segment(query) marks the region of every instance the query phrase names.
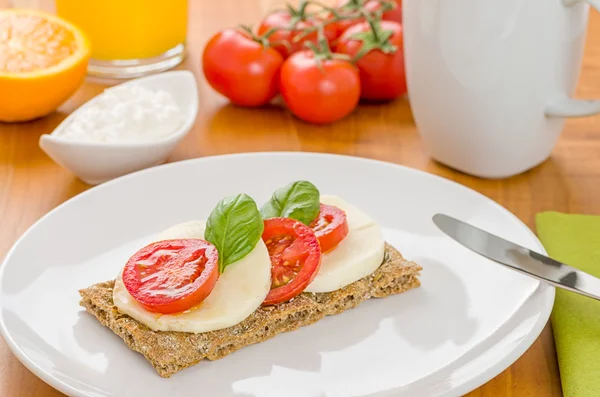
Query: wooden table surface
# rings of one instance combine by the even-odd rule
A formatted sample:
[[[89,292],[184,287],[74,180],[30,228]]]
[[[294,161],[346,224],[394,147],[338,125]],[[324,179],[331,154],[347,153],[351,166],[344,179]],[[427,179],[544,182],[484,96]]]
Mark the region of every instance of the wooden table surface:
[[[280,108],[250,110],[233,107],[209,88],[200,71],[200,55],[207,38],[219,29],[240,23],[253,24],[278,0],[190,0],[189,57],[180,67],[194,71],[199,83],[200,108],[195,127],[171,156],[170,161],[227,153],[265,150],[312,151],[353,155],[384,160],[424,170],[456,181],[482,193],[506,207],[533,229],[535,213],[545,210],[600,214],[600,117],[570,120],[551,158],[540,166],[522,175],[505,180],[483,180],[461,174],[431,161],[419,138],[406,98],[384,105],[363,105],[350,117],[333,125],[319,127],[302,123]],[[101,92],[105,85],[88,80],[83,87],[54,114],[34,122],[19,124],[0,124],[0,258],[34,221],[56,206],[90,187],[51,161],[37,146],[41,134],[49,132],[80,104]],[[540,337],[516,363],[488,383],[468,395],[472,397],[497,397],[562,396],[551,328],[549,323]],[[45,384],[22,366],[0,338],[0,397],[54,397],[63,395]],[[600,15],[592,11],[584,64],[577,97],[600,98]],[[51,2],[42,0],[39,6],[52,9]],[[8,6],[7,0],[0,0],[0,8]]]

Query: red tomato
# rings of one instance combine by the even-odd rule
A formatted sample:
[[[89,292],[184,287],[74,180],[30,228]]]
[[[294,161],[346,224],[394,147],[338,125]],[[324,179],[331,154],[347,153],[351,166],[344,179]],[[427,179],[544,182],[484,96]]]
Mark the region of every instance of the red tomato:
[[[384,13],[382,17],[382,20],[393,21],[402,24],[403,20],[402,17],[402,0],[395,0],[397,6],[393,9]]]
[[[381,8],[381,0],[358,0],[358,2],[354,2],[353,0],[337,0],[335,7],[342,10],[342,16],[345,13],[353,13],[359,11],[361,6],[368,12],[375,12]],[[387,20],[402,23],[402,0],[395,0],[396,4],[395,8],[382,14],[382,20]],[[342,35],[345,30],[354,25],[360,23],[365,22],[364,18],[361,17],[356,19],[349,19],[340,21],[333,24],[336,29],[336,38]]]
[[[321,204],[319,214],[315,220],[310,225],[319,241],[322,252],[327,252],[334,248],[347,236],[349,229],[345,212],[334,206],[323,204]]]
[[[203,52],[203,72],[208,82],[216,91],[230,99],[234,104],[251,107],[261,106],[266,104],[277,95],[280,69],[283,59],[275,49],[264,46],[250,37],[246,33],[233,29],[228,29],[218,33],[209,40]]]
[[[266,16],[260,25],[257,32],[260,37],[271,29],[278,29],[268,37],[269,42],[273,44],[273,48],[279,51],[285,59],[293,53],[306,49],[305,43],[310,42],[317,44],[319,32],[315,31],[307,35],[297,42],[293,41],[295,37],[306,29],[312,28],[323,22],[315,17],[309,17],[295,16],[289,11],[276,11]],[[324,30],[325,36],[330,43],[338,36],[336,28],[332,25],[325,25]],[[291,48],[286,47],[282,42],[287,42]]]
[[[318,124],[329,123],[341,119],[351,113],[356,107],[360,97],[360,80],[357,68],[349,62],[337,59],[315,59],[315,54],[311,51],[303,51],[294,54],[284,62],[281,72],[280,89],[282,96],[291,112],[299,118],[305,121]]]
[[[361,98],[369,100],[390,100],[405,94],[407,90],[404,57],[402,28],[399,23],[388,21],[381,21],[380,26],[382,31],[389,31],[393,33],[386,42],[396,47],[396,52],[387,54],[379,49],[373,49],[355,63],[360,71],[361,91]],[[364,43],[351,36],[359,33],[372,31],[369,24],[365,22],[349,28],[340,38],[337,47],[337,52],[350,55],[352,57],[358,53]]]
[[[269,253],[272,265],[272,282],[271,289],[262,305],[271,305],[287,301],[301,293],[315,278],[320,267],[321,259],[321,250],[317,238],[312,230],[301,222],[290,218],[271,218],[264,221],[264,230],[262,238],[266,245]]]
[[[219,278],[218,263],[218,252],[215,246],[208,242],[200,239],[179,239],[161,241],[152,243],[135,253],[126,264],[122,275],[124,286],[137,302],[149,311],[166,314],[182,312],[202,302],[211,292]]]

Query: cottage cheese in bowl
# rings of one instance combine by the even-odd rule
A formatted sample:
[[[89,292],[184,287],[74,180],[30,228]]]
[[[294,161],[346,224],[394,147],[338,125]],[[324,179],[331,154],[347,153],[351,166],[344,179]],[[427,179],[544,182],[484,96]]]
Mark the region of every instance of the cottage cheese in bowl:
[[[126,84],[105,90],[90,103],[83,107],[67,122],[65,126],[53,135],[75,141],[81,141],[101,143],[115,143],[156,141],[166,138],[177,130],[183,124],[183,113],[169,92],[160,89],[154,90],[137,84]]]
[[[107,89],[101,94],[95,97],[76,110],[49,134],[41,135],[39,144],[43,151],[57,163],[72,172],[88,184],[98,184],[135,171],[165,163],[173,150],[192,129],[198,112],[198,98],[197,83],[192,72],[185,70],[176,70],[138,78]]]

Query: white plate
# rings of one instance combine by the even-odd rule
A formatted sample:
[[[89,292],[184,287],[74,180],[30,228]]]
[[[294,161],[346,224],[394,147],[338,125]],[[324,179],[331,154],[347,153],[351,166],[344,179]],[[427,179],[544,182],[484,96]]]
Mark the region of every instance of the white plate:
[[[123,396],[210,395],[339,397],[344,396],[459,396],[481,385],[509,366],[533,343],[547,322],[554,299],[554,289],[482,258],[445,237],[430,220],[437,211],[468,221],[544,254],[544,249],[531,231],[514,216],[489,199],[462,186],[426,173],[378,161],[331,155],[291,153],[264,153],[212,157],[170,164],[128,175],[87,191],[50,212],[25,233],[8,254],[0,272],[1,305],[0,328],[10,348],[31,371],[56,388],[72,396]],[[364,302],[357,308],[256,345],[247,347],[218,361],[201,363],[166,379],[160,378],[145,360],[78,306],[78,289],[114,277],[127,258],[156,232],[183,221],[205,218],[220,197],[241,192],[249,193],[261,204],[275,188],[297,179],[312,180],[322,192],[340,195],[374,216],[384,227],[386,239],[398,248],[406,257],[423,265],[422,287],[397,296]]]

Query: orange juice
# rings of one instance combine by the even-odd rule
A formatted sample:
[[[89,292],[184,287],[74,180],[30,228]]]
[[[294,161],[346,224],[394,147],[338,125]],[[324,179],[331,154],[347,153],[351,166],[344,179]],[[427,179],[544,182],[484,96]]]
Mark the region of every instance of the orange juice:
[[[144,59],[159,56],[167,51],[185,43],[187,28],[187,0],[56,0],[56,8],[58,15],[70,21],[82,29],[90,39],[92,51],[92,58],[105,61],[118,60]]]

